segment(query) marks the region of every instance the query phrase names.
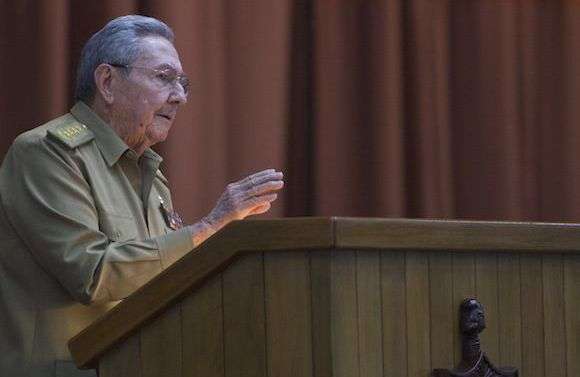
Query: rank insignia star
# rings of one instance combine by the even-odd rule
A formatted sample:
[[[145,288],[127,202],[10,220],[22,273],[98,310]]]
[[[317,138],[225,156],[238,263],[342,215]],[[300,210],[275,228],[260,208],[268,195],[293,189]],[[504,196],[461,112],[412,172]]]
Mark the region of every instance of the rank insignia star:
[[[65,139],[70,140],[71,140],[80,135],[85,128],[86,130],[86,126],[82,125],[72,125],[68,127],[61,129],[57,131],[59,135],[60,136]]]

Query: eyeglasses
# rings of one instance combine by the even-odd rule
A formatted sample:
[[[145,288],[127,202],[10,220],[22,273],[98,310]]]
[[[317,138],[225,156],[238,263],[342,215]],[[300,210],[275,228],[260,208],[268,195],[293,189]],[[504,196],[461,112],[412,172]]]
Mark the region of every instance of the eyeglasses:
[[[170,67],[160,68],[151,68],[147,67],[130,65],[115,63],[107,63],[114,67],[129,69],[142,69],[147,70],[153,72],[156,79],[162,84],[167,87],[174,87],[178,83],[183,89],[186,96],[189,94],[190,85],[190,81],[188,77],[184,74],[180,74],[174,69]]]

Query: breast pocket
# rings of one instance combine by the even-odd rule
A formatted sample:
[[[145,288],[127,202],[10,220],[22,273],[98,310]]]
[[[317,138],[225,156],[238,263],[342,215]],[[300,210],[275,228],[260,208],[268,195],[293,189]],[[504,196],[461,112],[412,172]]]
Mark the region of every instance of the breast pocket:
[[[131,215],[122,214],[109,210],[101,211],[99,222],[100,230],[109,237],[112,241],[123,241],[137,238],[138,232],[136,220]]]

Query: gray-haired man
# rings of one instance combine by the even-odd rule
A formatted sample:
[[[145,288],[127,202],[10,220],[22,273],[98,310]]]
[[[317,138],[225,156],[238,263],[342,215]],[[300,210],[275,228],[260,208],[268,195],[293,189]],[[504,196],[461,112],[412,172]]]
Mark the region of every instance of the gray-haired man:
[[[77,78],[76,97],[78,101],[69,113],[19,136],[7,154],[0,170],[0,376],[61,376],[94,375],[94,371],[78,371],[71,362],[66,342],[96,318],[229,222],[267,211],[283,185],[282,173],[269,169],[229,185],[212,212],[196,224],[183,226],[173,209],[167,182],[159,170],[161,157],[149,148],[166,138],[180,106],[186,103],[189,85],[173,43],[173,33],[167,25],[155,19],[139,16],[125,16],[113,20],[89,40],[83,50]]]

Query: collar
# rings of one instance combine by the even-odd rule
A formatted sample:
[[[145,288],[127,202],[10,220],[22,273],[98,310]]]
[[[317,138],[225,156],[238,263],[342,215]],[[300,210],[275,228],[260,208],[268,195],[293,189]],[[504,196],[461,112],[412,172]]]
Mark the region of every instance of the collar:
[[[134,153],[108,124],[103,120],[87,105],[83,101],[78,101],[73,107],[70,112],[79,122],[87,126],[94,134],[97,145],[109,166],[110,167],[117,163],[121,156],[126,153],[135,155]],[[149,148],[144,151],[142,157],[153,160],[157,166],[163,161],[162,157]]]

